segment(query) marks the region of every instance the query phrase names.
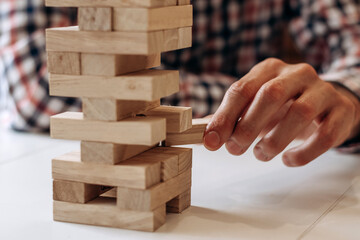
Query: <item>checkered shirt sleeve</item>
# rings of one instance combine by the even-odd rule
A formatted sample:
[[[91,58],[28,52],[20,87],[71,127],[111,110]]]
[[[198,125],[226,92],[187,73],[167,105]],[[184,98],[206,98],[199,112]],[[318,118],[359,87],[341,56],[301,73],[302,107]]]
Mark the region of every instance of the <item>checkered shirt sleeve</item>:
[[[39,0],[1,0],[0,5],[0,52],[1,70],[0,81],[7,81],[11,97],[13,101],[13,109],[11,110],[13,117],[12,128],[23,131],[41,131],[48,130],[49,126],[49,119],[51,115],[67,110],[80,111],[80,104],[79,100],[69,98],[49,97],[49,91],[46,63],[45,40],[45,29],[49,27],[74,25],[75,21],[69,17],[75,9],[65,9],[45,8],[43,1]]]

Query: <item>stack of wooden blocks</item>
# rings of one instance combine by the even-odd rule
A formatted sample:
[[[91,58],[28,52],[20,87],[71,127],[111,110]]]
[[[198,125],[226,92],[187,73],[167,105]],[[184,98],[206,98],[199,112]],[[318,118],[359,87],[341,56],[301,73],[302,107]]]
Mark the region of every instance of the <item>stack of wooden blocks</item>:
[[[47,0],[45,5],[55,7],[78,7],[78,26],[48,29],[46,33],[46,40],[50,86],[50,94],[55,96],[80,97],[83,103],[83,113],[67,112],[51,117],[51,136],[55,138],[81,140],[81,152],[72,152],[56,158],[52,161],[54,209],[54,220],[147,231],[154,231],[165,222],[166,212],[179,213],[190,206],[191,186],[192,149],[169,146],[174,145],[200,143],[206,123],[201,120],[192,120],[191,108],[182,107],[160,106],[160,98],[173,94],[179,90],[179,71],[151,69],[160,65],[160,56],[161,52],[191,47],[192,7],[189,0]]]

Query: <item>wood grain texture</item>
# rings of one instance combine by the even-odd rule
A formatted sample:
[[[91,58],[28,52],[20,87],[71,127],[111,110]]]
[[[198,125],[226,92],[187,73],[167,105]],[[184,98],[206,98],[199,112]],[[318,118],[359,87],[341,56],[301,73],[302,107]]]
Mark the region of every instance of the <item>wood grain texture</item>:
[[[102,198],[100,197],[86,204],[70,203],[58,201],[54,201],[53,207],[54,219],[56,221],[68,222],[110,227],[121,228],[144,231],[154,231],[165,223],[166,215],[165,203],[152,211],[145,212],[120,210],[116,206],[115,199],[107,198]]]
[[[153,148],[147,152],[161,153],[165,154],[169,154],[178,156],[179,160],[179,173],[183,173],[185,171],[192,168],[192,149],[190,148],[170,147],[156,147],[158,148]]]
[[[46,0],[45,2],[46,6],[61,7],[117,7],[148,7],[146,8],[158,7],[173,6],[178,4],[177,0]],[[190,0],[186,0],[184,1],[188,1]]]
[[[115,31],[153,31],[158,30],[179,28],[192,26],[192,5],[185,5],[183,6],[176,6],[157,8],[114,8],[114,14],[113,18],[114,28]]]
[[[108,7],[82,7],[78,8],[78,21],[79,29],[82,31],[112,31],[113,16],[113,12],[112,8]]]
[[[180,213],[187,209],[187,208],[191,206],[191,189],[190,189],[179,195],[173,199],[166,203],[166,211],[170,213]]]
[[[131,100],[154,101],[177,92],[179,89],[179,72],[170,70],[144,70],[137,72],[115,77],[82,76],[69,75],[51,74],[49,75],[50,87],[50,95],[59,96],[75,97],[98,98],[109,98],[123,100]]]
[[[71,52],[54,52],[48,51],[47,54],[47,64],[48,72],[58,74],[80,75],[81,74],[80,61],[80,55],[79,53]]]
[[[156,185],[148,189],[144,190],[135,189],[129,188],[117,187],[117,204],[120,209],[132,210],[145,211],[150,211],[164,204],[187,190],[191,187],[191,168],[189,170],[165,182]]]
[[[141,154],[134,158],[141,158],[142,161],[156,162],[160,162],[161,164],[161,181],[166,181],[178,175],[179,173],[179,157],[175,154],[166,154],[160,151],[151,151],[151,149]],[[158,148],[157,146],[155,149]]]
[[[165,106],[161,106],[150,110],[144,113],[147,116],[154,116],[166,118],[166,129],[167,133],[180,133],[185,131],[191,128],[192,126],[192,109],[189,107],[185,107]]]
[[[128,145],[109,143],[93,142],[85,141],[81,141],[81,161],[84,162],[97,163],[113,165],[121,162],[137,155],[154,147],[152,146],[132,145]]]
[[[189,35],[182,34],[185,32],[191,32],[191,27],[178,28],[175,32],[174,29],[153,31],[149,32],[118,32],[114,31],[110,32],[80,31],[77,26],[73,27],[55,28],[46,29],[46,51],[76,52],[98,53],[107,54],[120,54],[143,55],[149,55],[184,48],[191,47],[190,41],[186,41],[182,38]],[[172,44],[175,40],[177,44]]]
[[[80,182],[67,181],[57,180],[53,180],[53,199],[55,200],[68,202],[81,203],[85,203],[96,198],[101,194],[110,189],[103,186],[88,184]]]
[[[82,98],[82,110],[84,115],[84,119],[96,120],[111,121],[119,121],[126,118],[130,117],[134,117],[138,114],[141,114],[147,111],[160,106],[160,100],[150,101],[137,101],[121,100],[101,98]]]
[[[203,141],[203,135],[207,125],[210,120],[210,118],[204,118],[202,119],[193,119],[192,122],[192,128],[184,132],[180,133],[168,133],[166,136],[166,140],[165,142],[166,146],[178,145],[197,144],[201,144]]]
[[[139,189],[145,189],[155,184],[160,182],[161,168],[161,162],[142,161],[140,158],[132,158],[115,165],[111,165],[91,163],[83,163],[80,159],[80,152],[71,152],[58,157],[57,157],[52,160],[52,173],[53,179],[59,180],[74,181],[98,185],[129,187]]]
[[[50,133],[51,137],[60,139],[79,140],[101,142],[108,142],[120,144],[153,146],[154,145],[165,139],[166,131],[166,122],[164,118],[150,117],[135,117],[116,122],[111,122],[92,120],[83,120],[83,113],[73,112],[66,112],[51,117],[50,122]]]
[[[189,5],[190,4],[190,0],[177,0],[177,5]]]
[[[119,76],[119,75],[133,72],[151,68],[157,67],[161,65],[161,54],[143,55],[130,55],[108,54],[101,54],[85,53],[81,53],[81,74],[84,75],[107,76]]]

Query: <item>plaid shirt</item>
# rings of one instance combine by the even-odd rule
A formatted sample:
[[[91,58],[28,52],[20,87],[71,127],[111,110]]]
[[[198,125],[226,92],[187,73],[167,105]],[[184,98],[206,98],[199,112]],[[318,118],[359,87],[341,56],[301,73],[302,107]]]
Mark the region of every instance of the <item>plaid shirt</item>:
[[[163,63],[166,68],[181,69],[181,92],[163,100],[164,104],[192,106],[195,118],[215,112],[219,105],[226,91],[231,84],[245,74],[257,63],[269,57],[288,59],[284,50],[284,33],[288,33],[295,42],[296,52],[300,54],[304,61],[312,65],[324,80],[335,81],[346,87],[360,98],[360,9],[357,0],[193,0],[194,13],[193,48],[170,52],[163,54]],[[80,110],[80,101],[70,98],[48,97],[44,28],[50,27],[74,25],[76,16],[74,9],[63,9],[45,8],[43,0],[0,0],[0,65],[1,81],[6,79],[14,104],[16,117],[13,124],[14,128],[25,130],[49,129],[49,115],[68,110]]]

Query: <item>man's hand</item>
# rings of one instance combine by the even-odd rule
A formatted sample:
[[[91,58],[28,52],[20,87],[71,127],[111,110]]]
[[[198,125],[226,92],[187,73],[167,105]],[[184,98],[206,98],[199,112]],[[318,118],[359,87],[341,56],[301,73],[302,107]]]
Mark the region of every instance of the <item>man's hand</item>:
[[[255,66],[249,73],[230,87],[217,111],[214,115],[205,132],[204,143],[209,150],[217,150],[225,143],[228,151],[234,155],[242,155],[261,133],[265,133],[261,139],[254,148],[254,154],[259,160],[269,161],[284,150],[288,144],[301,135],[311,130],[302,144],[286,151],[283,155],[283,162],[289,166],[300,166],[308,163],[329,149],[342,143],[352,135],[359,125],[360,119],[360,104],[358,99],[346,90],[341,88],[337,89],[331,84],[320,79],[314,69],[308,64],[289,65],[277,59],[270,58]]]

